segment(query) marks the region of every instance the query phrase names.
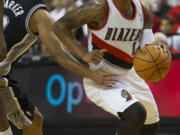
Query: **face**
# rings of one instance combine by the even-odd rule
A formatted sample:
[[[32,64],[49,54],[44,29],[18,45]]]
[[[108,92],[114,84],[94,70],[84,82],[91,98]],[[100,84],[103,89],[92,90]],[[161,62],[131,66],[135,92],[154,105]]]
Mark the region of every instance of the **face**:
[[[165,20],[161,20],[160,31],[164,33],[165,34],[171,34],[172,30],[172,26],[173,27],[170,23],[169,21],[164,19]]]

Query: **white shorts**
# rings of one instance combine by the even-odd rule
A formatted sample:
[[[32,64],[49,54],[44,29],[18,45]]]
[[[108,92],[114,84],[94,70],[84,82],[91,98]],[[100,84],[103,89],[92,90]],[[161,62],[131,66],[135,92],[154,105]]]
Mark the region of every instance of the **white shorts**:
[[[98,65],[97,66],[93,65],[90,65],[91,69],[96,69],[100,68],[108,70],[118,75],[118,79],[119,81],[113,88],[109,88],[96,84],[90,80],[86,78],[84,80],[84,84],[85,92],[88,98],[98,106],[102,108],[106,111],[109,112],[115,116],[118,117],[117,111],[118,112],[123,112],[130,106],[135,103],[139,101],[142,105],[143,104],[147,112],[147,117],[145,123],[146,124],[150,124],[157,123],[159,120],[159,116],[157,106],[153,96],[147,84],[135,73],[134,69],[129,70],[118,67],[113,65],[106,62],[102,62]]]

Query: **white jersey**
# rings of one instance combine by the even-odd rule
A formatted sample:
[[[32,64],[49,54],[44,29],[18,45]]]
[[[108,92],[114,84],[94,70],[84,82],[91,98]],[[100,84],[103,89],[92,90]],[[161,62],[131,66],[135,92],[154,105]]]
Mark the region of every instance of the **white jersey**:
[[[132,68],[133,56],[133,54],[139,46],[139,41],[144,25],[144,8],[140,1],[138,0],[132,0],[132,4],[134,8],[134,16],[132,17],[126,17],[121,11],[116,4],[114,0],[106,0],[107,8],[107,13],[106,20],[103,26],[99,28],[95,29],[93,29],[89,28],[89,51],[90,51],[94,49],[107,49],[107,53],[104,56],[104,58],[113,64],[117,65],[124,68],[128,68],[128,69]]]
[[[105,24],[101,28],[95,29],[89,29],[89,52],[93,49],[102,49],[106,48],[107,52],[104,57],[104,58],[99,65],[90,64],[91,69],[96,69],[100,68],[113,73],[117,75],[116,80],[117,78],[118,82],[110,88],[95,83],[86,77],[84,80],[84,87],[87,97],[94,103],[98,106],[102,108],[106,111],[119,118],[118,113],[123,112],[133,104],[139,102],[144,106],[147,112],[147,116],[146,119],[145,124],[151,124],[159,122],[159,116],[157,107],[155,101],[151,92],[149,88],[145,82],[137,75],[135,71],[132,67],[133,57],[133,52],[138,48],[139,42],[144,24],[143,6],[141,4],[139,0],[132,0],[134,8],[134,17],[130,18],[124,16],[113,0],[105,0],[108,8],[108,13]]]

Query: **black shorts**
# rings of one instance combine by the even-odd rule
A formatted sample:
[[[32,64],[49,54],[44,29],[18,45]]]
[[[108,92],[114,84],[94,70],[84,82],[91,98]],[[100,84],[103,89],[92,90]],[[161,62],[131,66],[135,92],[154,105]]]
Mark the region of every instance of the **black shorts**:
[[[25,94],[20,88],[17,83],[17,81],[12,79],[8,76],[4,77],[0,77],[0,98],[4,101],[5,109],[6,107],[7,116],[8,120],[12,122],[17,128],[22,129],[24,125],[27,126],[31,124],[32,124],[33,117],[34,111],[34,105],[30,102]]]

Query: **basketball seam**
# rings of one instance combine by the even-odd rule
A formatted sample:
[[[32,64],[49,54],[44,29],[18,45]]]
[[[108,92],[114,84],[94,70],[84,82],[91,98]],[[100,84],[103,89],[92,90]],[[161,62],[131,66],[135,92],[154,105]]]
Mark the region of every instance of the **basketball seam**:
[[[160,58],[160,50],[157,58],[156,61]],[[154,49],[154,46],[153,47]]]
[[[154,63],[149,61],[148,61],[135,57],[134,56],[135,59],[143,61],[149,63]]]
[[[155,70],[147,80],[148,81],[150,81],[152,77],[153,77],[156,72],[158,72],[158,70]]]
[[[166,58],[157,64],[156,64],[151,67],[138,71],[135,72],[141,72],[146,71],[150,69],[155,67],[156,66],[161,64],[167,61],[169,57]],[[159,69],[160,69],[160,68],[159,67]]]
[[[152,63],[152,60],[151,62],[146,60],[141,59],[136,57],[133,58],[149,63]],[[160,57],[160,50],[158,56],[156,60],[158,60]],[[154,46],[153,47],[154,49]],[[153,58],[153,60],[154,60],[154,59]]]
[[[158,70],[154,71],[148,80],[149,82],[151,79],[157,71]],[[160,68],[160,70],[170,70],[167,68]]]
[[[169,70],[169,68],[160,68],[160,70]]]
[[[156,62],[150,51],[146,48],[145,48],[148,52],[152,58],[155,64],[155,66],[156,66],[160,76],[160,80],[161,78],[161,73],[157,64],[156,63]],[[152,78],[151,76],[150,80]],[[160,49],[159,52],[160,54]]]
[[[153,72],[152,76],[150,76],[150,78],[146,81],[150,81],[151,79],[157,71],[157,70]],[[167,68],[160,68],[160,70],[170,70]]]

